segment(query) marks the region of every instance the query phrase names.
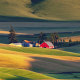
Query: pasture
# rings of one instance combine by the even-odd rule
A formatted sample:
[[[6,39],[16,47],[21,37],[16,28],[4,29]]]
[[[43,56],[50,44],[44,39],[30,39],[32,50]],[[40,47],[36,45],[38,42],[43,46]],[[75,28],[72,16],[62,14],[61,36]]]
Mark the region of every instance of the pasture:
[[[68,52],[59,50],[51,49],[34,48],[24,48],[14,47],[4,44],[0,44],[0,79],[5,80],[49,80],[70,79],[80,79],[80,54]]]

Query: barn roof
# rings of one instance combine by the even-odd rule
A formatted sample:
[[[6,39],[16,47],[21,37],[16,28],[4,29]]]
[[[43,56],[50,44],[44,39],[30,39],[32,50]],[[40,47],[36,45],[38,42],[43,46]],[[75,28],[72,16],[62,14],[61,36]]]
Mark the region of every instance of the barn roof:
[[[24,42],[29,43],[32,41],[24,40]]]
[[[43,41],[49,45],[47,46],[55,46],[49,41]]]

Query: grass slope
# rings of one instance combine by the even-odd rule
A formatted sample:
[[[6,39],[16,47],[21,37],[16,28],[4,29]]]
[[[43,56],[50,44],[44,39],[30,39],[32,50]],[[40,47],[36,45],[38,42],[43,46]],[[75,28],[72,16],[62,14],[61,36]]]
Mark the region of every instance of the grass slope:
[[[66,74],[63,73],[61,74],[45,74],[48,76],[54,77],[58,79],[65,79],[70,80],[68,79],[73,80],[79,80],[80,78],[80,73],[64,73]]]
[[[58,53],[57,56],[52,56],[56,54],[52,54],[50,57],[49,53],[50,54],[49,52],[53,49],[45,49],[37,48],[19,48],[20,51],[18,51],[17,52],[18,47],[14,48],[4,44],[3,46],[0,46],[0,48],[6,48],[4,49],[0,49],[0,79],[9,80],[31,80],[29,79],[34,80],[48,79],[52,80],[51,79],[53,80],[56,79],[54,80],[58,79],[80,79],[80,73],[76,73],[77,71],[78,72],[80,72],[80,58],[78,57],[74,57],[77,55],[72,55],[76,53],[71,54],[69,53],[68,55],[70,54],[72,56],[66,56],[66,55],[62,56],[60,55],[61,53],[59,49],[59,52],[56,53]],[[62,72],[71,72],[73,73],[69,75],[71,76],[68,75],[70,74],[59,74],[60,73],[64,73]],[[43,55],[43,57],[40,53],[46,54],[46,53],[49,55]],[[31,53],[30,51],[29,53],[30,49],[33,53],[31,55]],[[23,49],[24,51],[26,53],[22,53],[24,52],[20,50],[22,50]],[[5,50],[9,48],[11,50]],[[26,49],[28,50],[26,51],[24,50]],[[55,53],[54,50],[53,51],[53,53]],[[55,73],[59,73],[58,74],[54,74]],[[42,51],[39,53],[37,52]],[[15,51],[12,50],[17,50]],[[75,72],[75,73],[74,74],[73,72]],[[67,52],[65,53],[67,54]],[[27,52],[28,51],[28,54]],[[39,73],[36,73],[37,72]],[[41,73],[43,74],[40,74]],[[61,77],[62,75],[62,78]]]
[[[26,47],[28,48],[20,47],[22,48],[18,47],[13,47],[7,46],[9,47],[5,46],[0,46],[0,48],[8,50],[20,52],[29,53],[36,54],[40,54],[45,55],[43,54],[47,55],[51,55],[64,56],[77,56],[78,57],[79,56],[80,58],[80,54],[69,52],[64,51],[60,50],[53,49],[49,49],[35,48],[30,48]]]
[[[0,67],[0,78],[6,80],[36,80],[41,79],[39,80],[44,79],[54,79],[56,78],[49,77],[45,75],[43,75],[39,73],[33,72],[28,70],[18,69],[8,68],[4,68]]]
[[[4,50],[1,54],[1,50],[0,53],[0,79],[9,80],[29,80],[29,79],[33,80],[36,79],[34,80],[39,79],[53,79],[53,78],[46,76],[45,75],[30,71],[29,71],[31,67],[31,62],[32,62],[35,60],[31,58],[23,55],[15,54],[17,52],[13,52],[13,54],[11,53],[7,53],[7,51]],[[3,52],[5,51],[5,53]]]
[[[68,47],[62,48],[59,49],[62,50],[72,52],[79,53],[80,55],[80,45],[78,45],[76,46]]]
[[[73,0],[75,1],[71,0],[43,0],[43,2],[39,3],[35,5],[34,4],[33,10],[34,8],[35,14],[36,14],[43,17],[47,17],[49,19],[62,20],[80,20],[80,14],[79,16],[80,13],[80,9],[79,11],[80,5],[80,4],[79,0]]]
[[[29,0],[25,1],[27,0],[18,0],[20,1],[15,0],[11,1],[12,0],[0,0],[0,21],[6,21],[4,22],[11,21],[9,22],[13,21],[16,22],[16,21],[20,22],[19,21],[23,22],[26,21],[32,21],[30,22],[35,21],[45,21],[41,19],[37,16],[33,14],[32,13],[32,9],[27,6],[32,2]]]
[[[1,53],[0,51],[0,67],[8,67],[15,68],[26,69],[30,69],[28,68],[32,65],[30,65],[30,61],[34,61],[34,60],[28,57],[20,56],[22,55],[11,54],[4,52],[6,53]]]
[[[11,1],[12,0],[0,0],[0,15],[2,16],[0,16],[2,21],[8,21],[6,20],[11,21],[9,20],[16,21],[21,21],[18,19],[23,19],[23,21],[28,21],[29,18],[29,21],[35,21],[39,20],[37,21],[52,20],[61,20],[59,21],[63,20],[61,21],[68,20],[80,20],[80,14],[79,16],[80,12],[80,9],[79,11],[80,7],[80,1],[78,0],[73,0],[75,1],[71,0],[26,0],[28,1],[24,0],[18,0],[20,1],[15,0]]]
[[[29,1],[23,0],[18,0],[20,1],[15,0],[11,1],[12,0],[0,0],[0,15],[11,16],[22,16],[33,17],[35,15],[30,14],[31,10],[32,9],[26,8],[26,4],[29,4],[30,1],[28,0]]]

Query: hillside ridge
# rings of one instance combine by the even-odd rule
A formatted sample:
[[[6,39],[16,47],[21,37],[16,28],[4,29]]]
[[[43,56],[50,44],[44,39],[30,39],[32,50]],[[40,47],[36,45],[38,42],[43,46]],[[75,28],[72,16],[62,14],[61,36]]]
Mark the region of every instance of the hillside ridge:
[[[23,21],[28,21],[28,19],[33,19],[33,20],[32,21],[36,21],[38,20],[34,20],[35,19],[41,19],[39,20],[38,21],[42,20],[46,20],[61,21],[72,21],[77,20],[77,21],[79,20],[80,22],[80,1],[78,0],[73,0],[75,1],[71,0],[27,0],[29,1],[23,0],[18,0],[20,1],[15,0],[11,1],[12,0],[0,0],[0,16],[2,21],[5,21],[5,18],[6,17],[9,17],[9,15],[12,20],[13,18],[11,17],[23,17],[27,18],[27,19]],[[1,16],[5,16],[5,17],[1,17]],[[14,22],[16,20],[15,18]],[[9,19],[8,21],[10,21]]]

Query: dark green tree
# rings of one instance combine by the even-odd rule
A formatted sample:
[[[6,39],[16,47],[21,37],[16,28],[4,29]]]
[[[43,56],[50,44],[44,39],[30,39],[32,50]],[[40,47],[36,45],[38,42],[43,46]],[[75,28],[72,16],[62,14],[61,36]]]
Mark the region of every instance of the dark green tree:
[[[70,37],[69,42],[69,46],[72,46],[72,41]]]
[[[69,42],[70,44],[72,41],[70,37]]]
[[[42,32],[41,32],[38,38],[39,38],[39,43],[41,44],[45,39],[46,41],[46,35]]]
[[[9,33],[10,31],[9,38],[9,43],[17,43],[18,42],[16,38],[16,34],[15,31],[11,25],[10,29]]]
[[[65,43],[65,39],[63,39],[63,43]]]
[[[53,44],[55,41],[55,37],[54,33],[51,33],[50,38],[50,40]]]
[[[51,33],[51,38],[50,38],[52,43],[58,43],[59,37],[58,33]]]

